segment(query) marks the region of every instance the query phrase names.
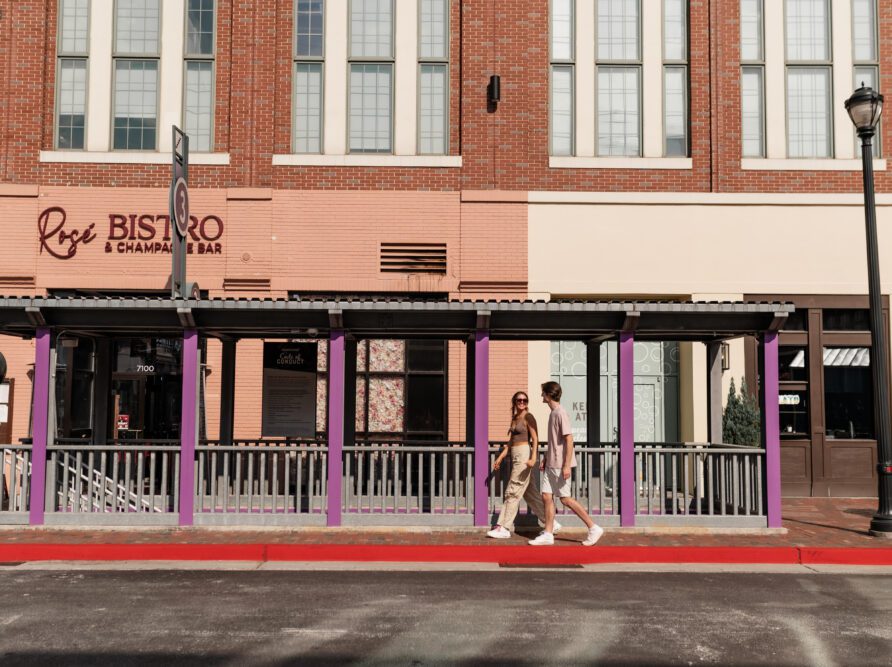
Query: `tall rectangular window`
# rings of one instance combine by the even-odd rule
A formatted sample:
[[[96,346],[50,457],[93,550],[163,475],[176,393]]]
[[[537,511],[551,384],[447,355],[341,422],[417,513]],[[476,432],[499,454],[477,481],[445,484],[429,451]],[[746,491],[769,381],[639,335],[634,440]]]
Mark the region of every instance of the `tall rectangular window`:
[[[664,155],[668,157],[686,157],[688,153],[688,57],[687,28],[687,0],[663,0],[663,67]]]
[[[85,144],[85,123],[90,4],[88,0],[60,0],[58,13],[59,21],[57,55],[56,126],[55,142],[56,148],[62,150],[83,149]]]
[[[764,9],[763,0],[740,0],[741,122],[742,158],[762,158],[766,156],[765,127],[765,100],[764,21]]]
[[[324,63],[325,5],[324,0],[295,0],[295,42],[294,46],[293,103],[293,150],[297,153],[320,153],[322,148],[323,80]]]
[[[550,145],[551,155],[560,156],[570,156],[574,154],[574,118],[575,42],[573,37],[575,30],[575,0],[551,0],[550,52],[551,70],[550,111]]]
[[[214,0],[187,0],[186,12],[185,73],[184,127],[190,138],[190,148],[200,152],[210,152],[213,148],[214,73],[215,35],[215,7]]]
[[[853,55],[854,59],[853,79],[853,88],[857,88],[863,85],[879,90],[879,67],[876,0],[852,0]],[[879,129],[873,139],[874,153],[877,156],[881,155],[881,133]],[[855,136],[856,152],[859,156],[861,152],[861,141]]]
[[[448,150],[449,46],[449,0],[418,0],[419,28],[418,55],[419,53],[418,150],[419,154],[446,154]]]
[[[158,79],[160,52],[160,0],[115,0],[114,71],[113,96],[113,148],[129,150],[155,150],[157,145]]]
[[[598,154],[604,156],[641,156],[641,48],[640,37],[641,29],[639,0],[598,0],[597,11],[597,58]]]
[[[785,9],[787,77],[788,158],[832,158],[832,110],[830,19],[829,0],[786,0]]]
[[[355,153],[392,153],[394,51],[393,46],[394,5],[393,0],[350,0],[349,11],[350,36],[349,43],[349,151]]]

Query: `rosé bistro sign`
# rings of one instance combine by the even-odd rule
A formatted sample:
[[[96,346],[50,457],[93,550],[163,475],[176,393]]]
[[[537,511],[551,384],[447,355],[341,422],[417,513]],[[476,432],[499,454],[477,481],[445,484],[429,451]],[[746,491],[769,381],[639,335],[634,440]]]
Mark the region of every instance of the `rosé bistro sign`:
[[[106,221],[77,227],[71,224],[63,207],[53,206],[42,211],[38,218],[39,251],[61,260],[73,259],[82,247],[97,243],[102,245],[105,253],[143,255],[168,254],[172,252],[172,233],[170,217],[166,214],[130,213],[109,213]],[[187,253],[199,255],[222,255],[223,247],[224,222],[219,216],[211,214],[202,217],[190,215],[187,230]]]

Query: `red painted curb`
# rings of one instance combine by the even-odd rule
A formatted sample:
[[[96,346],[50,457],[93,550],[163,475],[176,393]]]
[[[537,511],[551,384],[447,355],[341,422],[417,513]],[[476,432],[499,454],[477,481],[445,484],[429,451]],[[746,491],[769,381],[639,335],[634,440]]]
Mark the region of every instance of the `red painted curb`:
[[[892,565],[892,548],[814,548],[800,547],[800,557],[803,564],[867,565],[874,565],[881,566]]]
[[[632,546],[604,546],[600,547],[564,546],[555,547],[491,546],[311,544],[186,544],[182,543],[122,544],[35,544],[0,544],[0,562],[55,561],[160,561],[254,561],[374,562],[501,563],[528,565],[616,564],[625,563],[654,564],[799,564],[892,565],[892,548],[728,547]]]

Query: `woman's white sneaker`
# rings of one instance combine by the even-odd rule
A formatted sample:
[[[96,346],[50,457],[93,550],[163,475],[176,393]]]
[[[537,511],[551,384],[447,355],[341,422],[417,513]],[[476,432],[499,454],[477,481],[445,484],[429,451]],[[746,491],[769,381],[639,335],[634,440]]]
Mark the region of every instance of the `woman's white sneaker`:
[[[487,532],[487,537],[498,539],[506,539],[511,537],[511,532],[501,526],[496,526],[495,528]]]
[[[536,546],[553,545],[554,543],[554,538],[552,533],[543,532],[534,539],[528,541],[530,545]]]
[[[590,530],[589,528],[588,534],[586,538],[582,543],[583,546],[592,546],[596,544],[603,534],[604,532],[603,528],[595,524]]]

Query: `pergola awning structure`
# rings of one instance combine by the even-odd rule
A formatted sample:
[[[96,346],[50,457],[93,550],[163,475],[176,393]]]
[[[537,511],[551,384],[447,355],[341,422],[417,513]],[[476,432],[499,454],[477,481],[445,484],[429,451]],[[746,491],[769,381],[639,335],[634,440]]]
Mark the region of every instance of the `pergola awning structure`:
[[[794,307],[783,303],[612,301],[420,301],[408,299],[359,298],[338,300],[244,299],[178,300],[163,298],[101,297],[0,297],[0,333],[29,337],[41,326],[78,332],[109,335],[151,331],[157,335],[179,333],[185,328],[196,329],[203,337],[232,338],[326,336],[333,330],[343,330],[357,337],[444,338],[465,339],[476,331],[487,330],[491,340],[602,340],[614,337],[619,331],[634,331],[636,340],[713,341],[777,329]]]

